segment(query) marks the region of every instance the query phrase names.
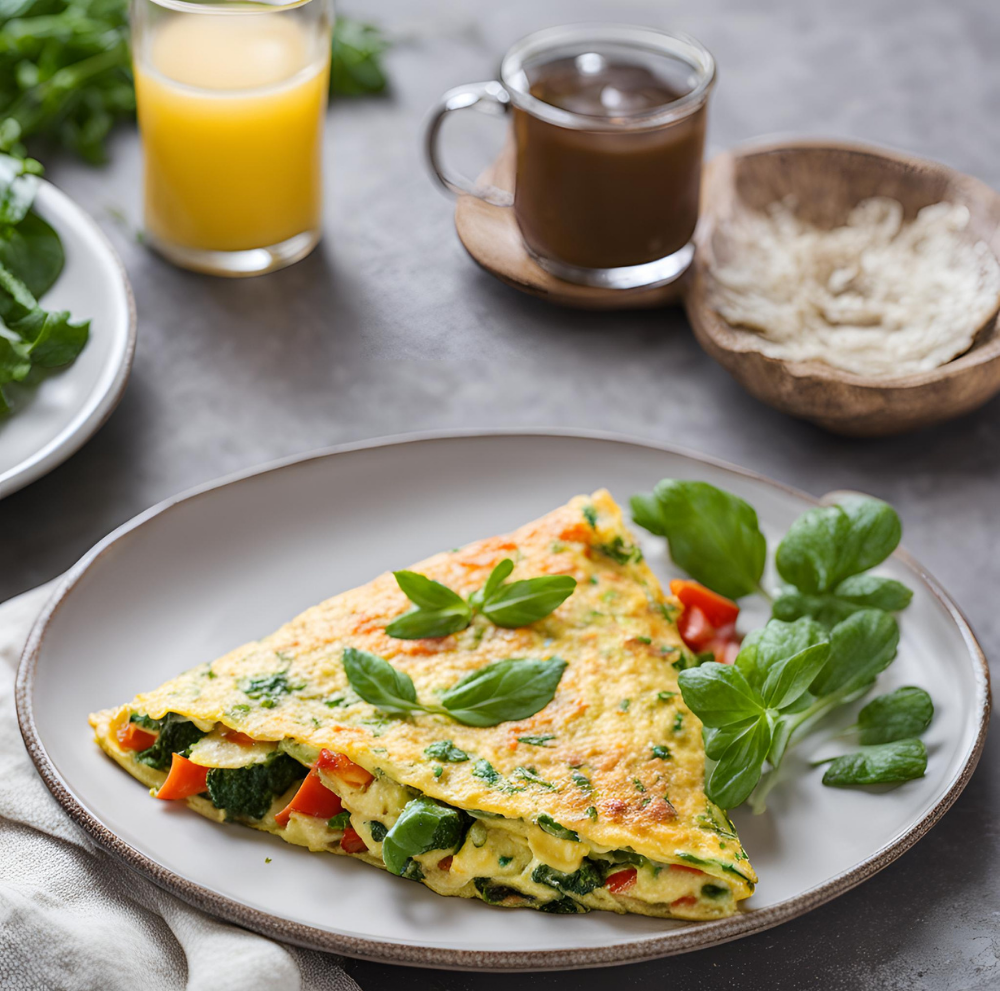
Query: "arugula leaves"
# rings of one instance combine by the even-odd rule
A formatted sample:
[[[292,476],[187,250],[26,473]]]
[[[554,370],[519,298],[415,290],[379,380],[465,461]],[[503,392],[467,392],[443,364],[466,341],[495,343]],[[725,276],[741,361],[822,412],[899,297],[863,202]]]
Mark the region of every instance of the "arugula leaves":
[[[410,677],[373,653],[349,647],[344,650],[343,663],[351,687],[364,700],[391,715],[400,716],[416,711],[445,715],[465,725],[486,727],[526,718],[541,710],[552,700],[567,663],[557,657],[541,660],[511,658],[492,663],[468,675],[440,694],[440,704],[425,704],[418,701],[415,687]]]
[[[704,482],[663,479],[655,488],[653,493],[632,496],[631,505],[634,522],[655,534],[666,537],[673,561],[699,582],[728,598],[737,599],[757,591],[766,560],[766,540],[759,527],[756,512],[744,500]]]
[[[896,549],[902,533],[898,515],[885,501],[851,494],[838,505],[811,509],[796,520],[777,547],[774,565],[786,584],[772,602],[772,620],[762,629],[748,634],[732,667],[709,660],[678,675],[685,704],[701,719],[709,766],[705,791],[721,808],[731,808],[750,798],[754,811],[761,811],[788,747],[830,711],[864,696],[896,655],[900,632],[893,614],[909,606],[913,593],[899,581],[867,573]],[[732,599],[756,592],[768,597],[761,584],[766,560],[766,542],[753,509],[740,498],[706,483],[664,479],[651,494],[637,494],[631,501],[634,522],[667,539],[672,559],[698,581]],[[863,751],[835,760],[823,781],[839,785],[903,780],[923,772],[915,738],[930,721],[934,707],[925,692],[911,687],[873,701],[859,715],[858,725]]]
[[[414,639],[445,636],[467,629],[476,613],[480,612],[497,626],[508,628],[526,626],[551,614],[576,588],[576,580],[569,575],[546,576],[506,583],[514,567],[513,560],[503,559],[492,571],[483,587],[472,594],[467,601],[448,587],[421,574],[406,570],[393,572],[399,587],[415,607],[386,626],[386,634],[401,639]]]

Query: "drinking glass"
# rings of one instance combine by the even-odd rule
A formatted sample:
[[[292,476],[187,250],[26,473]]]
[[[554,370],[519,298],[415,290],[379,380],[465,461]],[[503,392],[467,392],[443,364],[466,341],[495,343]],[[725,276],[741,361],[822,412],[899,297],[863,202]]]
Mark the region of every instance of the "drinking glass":
[[[195,3],[184,0],[132,0],[132,31],[138,117],[144,157],[144,223],[147,242],[170,261],[183,267],[226,276],[256,275],[286,266],[308,255],[320,237],[322,198],[322,136],[327,101],[333,13],[332,0],[301,0],[277,6],[248,2]]]

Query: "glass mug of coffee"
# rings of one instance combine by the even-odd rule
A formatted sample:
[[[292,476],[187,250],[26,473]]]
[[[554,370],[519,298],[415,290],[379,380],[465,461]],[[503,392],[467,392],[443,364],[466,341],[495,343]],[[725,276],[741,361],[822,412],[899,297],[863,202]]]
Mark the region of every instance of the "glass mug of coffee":
[[[582,24],[543,29],[516,43],[502,59],[499,80],[458,87],[446,93],[428,121],[427,152],[433,174],[451,192],[472,194],[495,205],[512,208],[527,251],[542,268],[561,279],[585,285],[621,289],[662,285],[681,277],[694,256],[693,236],[698,213],[707,103],[716,76],[714,58],[700,43],[684,35],[639,26]],[[463,108],[512,117],[516,150],[516,177],[514,194],[492,187],[484,188],[446,168],[440,155],[440,132],[445,117]]]

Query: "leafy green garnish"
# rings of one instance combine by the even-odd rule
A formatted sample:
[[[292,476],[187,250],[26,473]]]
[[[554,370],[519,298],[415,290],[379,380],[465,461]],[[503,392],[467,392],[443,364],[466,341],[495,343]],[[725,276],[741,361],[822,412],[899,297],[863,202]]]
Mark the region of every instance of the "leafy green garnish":
[[[165,770],[171,765],[173,753],[186,754],[190,747],[205,735],[194,723],[175,713],[168,712],[158,724],[159,735],[155,743],[150,747],[135,754],[135,759],[141,763],[158,770]],[[145,728],[153,728],[144,723]]]
[[[556,790],[555,786],[541,777],[534,768],[530,768],[522,766],[517,766],[514,771],[514,776],[528,783],[537,785],[548,791]]]
[[[704,482],[664,479],[655,488],[653,493],[633,496],[631,506],[634,522],[655,534],[666,537],[675,563],[698,581],[722,595],[736,599],[758,590],[766,558],[766,541],[759,527],[756,512],[744,500]]]
[[[574,769],[572,771],[570,776],[573,783],[582,790],[589,793],[592,789],[592,783],[589,778]]]
[[[303,688],[303,684],[291,684],[285,671],[248,678],[239,685],[248,698],[259,700],[259,704],[264,708],[274,708],[282,697]]]
[[[500,782],[502,777],[488,760],[481,758],[474,765],[471,772],[473,776],[480,778],[490,785],[494,785]]]
[[[885,560],[898,545],[901,535],[901,525],[897,514],[888,504],[870,497],[848,495],[837,505],[809,510],[795,521],[777,548],[775,562],[780,576],[804,593],[815,594],[829,592],[843,580],[866,571]]]
[[[343,661],[346,674],[353,689],[362,699],[390,714],[400,716],[415,711],[442,714],[467,725],[485,727],[527,718],[544,708],[553,698],[567,663],[558,658],[542,660],[513,658],[495,662],[469,674],[440,694],[440,704],[419,703],[412,679],[375,654],[349,647],[344,650]]]
[[[586,521],[592,529],[596,529],[597,523],[597,515],[596,508],[592,505],[588,504],[582,508],[582,513]]]
[[[291,785],[305,777],[306,772],[302,765],[286,754],[274,751],[263,761],[250,764],[240,768],[213,768],[207,774],[207,792],[214,806],[225,811],[228,819],[247,819],[257,821],[263,819],[275,798],[281,796]]]
[[[838,757],[832,761],[823,776],[823,783],[828,786],[845,787],[902,782],[922,777],[926,771],[927,753],[923,742],[918,739],[904,739],[865,748],[854,753]]]
[[[934,706],[927,692],[917,687],[910,686],[900,688],[891,693],[877,697],[862,708],[858,716],[859,739],[862,745],[884,744],[919,736],[929,725],[934,715]]]
[[[636,545],[627,543],[621,535],[616,535],[612,541],[597,546],[597,550],[617,563],[623,565],[642,562],[643,558],[641,549]]]
[[[160,721],[153,719],[147,715],[134,712],[130,714],[129,722],[151,731],[158,732],[160,728]]]
[[[470,758],[466,752],[457,747],[449,740],[435,741],[424,750],[424,754],[429,757],[443,762],[458,763],[468,761]]]
[[[434,850],[457,850],[472,819],[462,812],[424,796],[419,796],[407,803],[402,812],[382,841],[382,856],[388,871],[403,876],[412,857]]]
[[[555,734],[542,734],[536,735],[521,736],[517,738],[519,742],[524,743],[528,745],[542,747],[547,747],[549,742],[557,738]]]
[[[773,602],[773,619],[764,629],[747,634],[734,666],[717,665],[711,655],[698,655],[692,668],[686,656],[674,664],[685,703],[702,720],[706,754],[710,760],[706,792],[715,803],[728,809],[752,796],[753,809],[760,812],[790,743],[813,728],[824,714],[863,696],[895,656],[899,640],[898,624],[891,614],[907,607],[913,594],[899,581],[866,573],[893,552],[902,534],[898,516],[888,504],[871,497],[848,495],[836,506],[812,508],[796,520],[776,549],[776,568],[786,584]],[[753,509],[743,500],[703,482],[666,479],[651,493],[632,497],[633,517],[638,524],[667,539],[673,560],[701,583],[733,599],[758,591],[769,599],[761,584],[768,549]],[[910,697],[875,707],[866,717],[866,742],[889,742],[883,734],[915,736],[933,711],[929,698]],[[675,715],[675,731],[682,727],[682,712]]]
[[[379,843],[383,842],[386,836],[388,831],[384,824],[376,819],[368,822],[369,831],[374,842]]]
[[[658,759],[668,760],[672,758],[672,755],[668,747],[661,745],[652,745],[652,754],[653,758]]]
[[[388,635],[403,639],[446,636],[467,629],[476,613],[480,612],[498,627],[513,628],[528,625],[549,615],[574,591],[577,582],[570,575],[544,576],[505,584],[513,569],[513,561],[505,558],[495,566],[482,589],[472,594],[467,601],[443,584],[411,571],[394,572],[399,587],[415,607],[386,626]]]

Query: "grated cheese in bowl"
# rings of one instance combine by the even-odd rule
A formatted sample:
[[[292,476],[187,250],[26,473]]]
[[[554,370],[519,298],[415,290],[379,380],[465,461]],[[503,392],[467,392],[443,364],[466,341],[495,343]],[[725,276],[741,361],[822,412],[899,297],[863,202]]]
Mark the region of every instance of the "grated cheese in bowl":
[[[818,361],[861,376],[886,378],[931,370],[966,352],[1000,306],[1000,264],[986,243],[973,241],[966,232],[970,214],[965,206],[941,202],[923,208],[912,221],[905,221],[900,202],[880,196],[859,202],[851,211],[845,225],[825,231],[796,217],[792,198],[770,204],[764,212],[745,211],[731,218],[717,233],[716,259],[707,272],[710,305],[730,324],[759,334],[759,350],[769,356],[791,361]]]

